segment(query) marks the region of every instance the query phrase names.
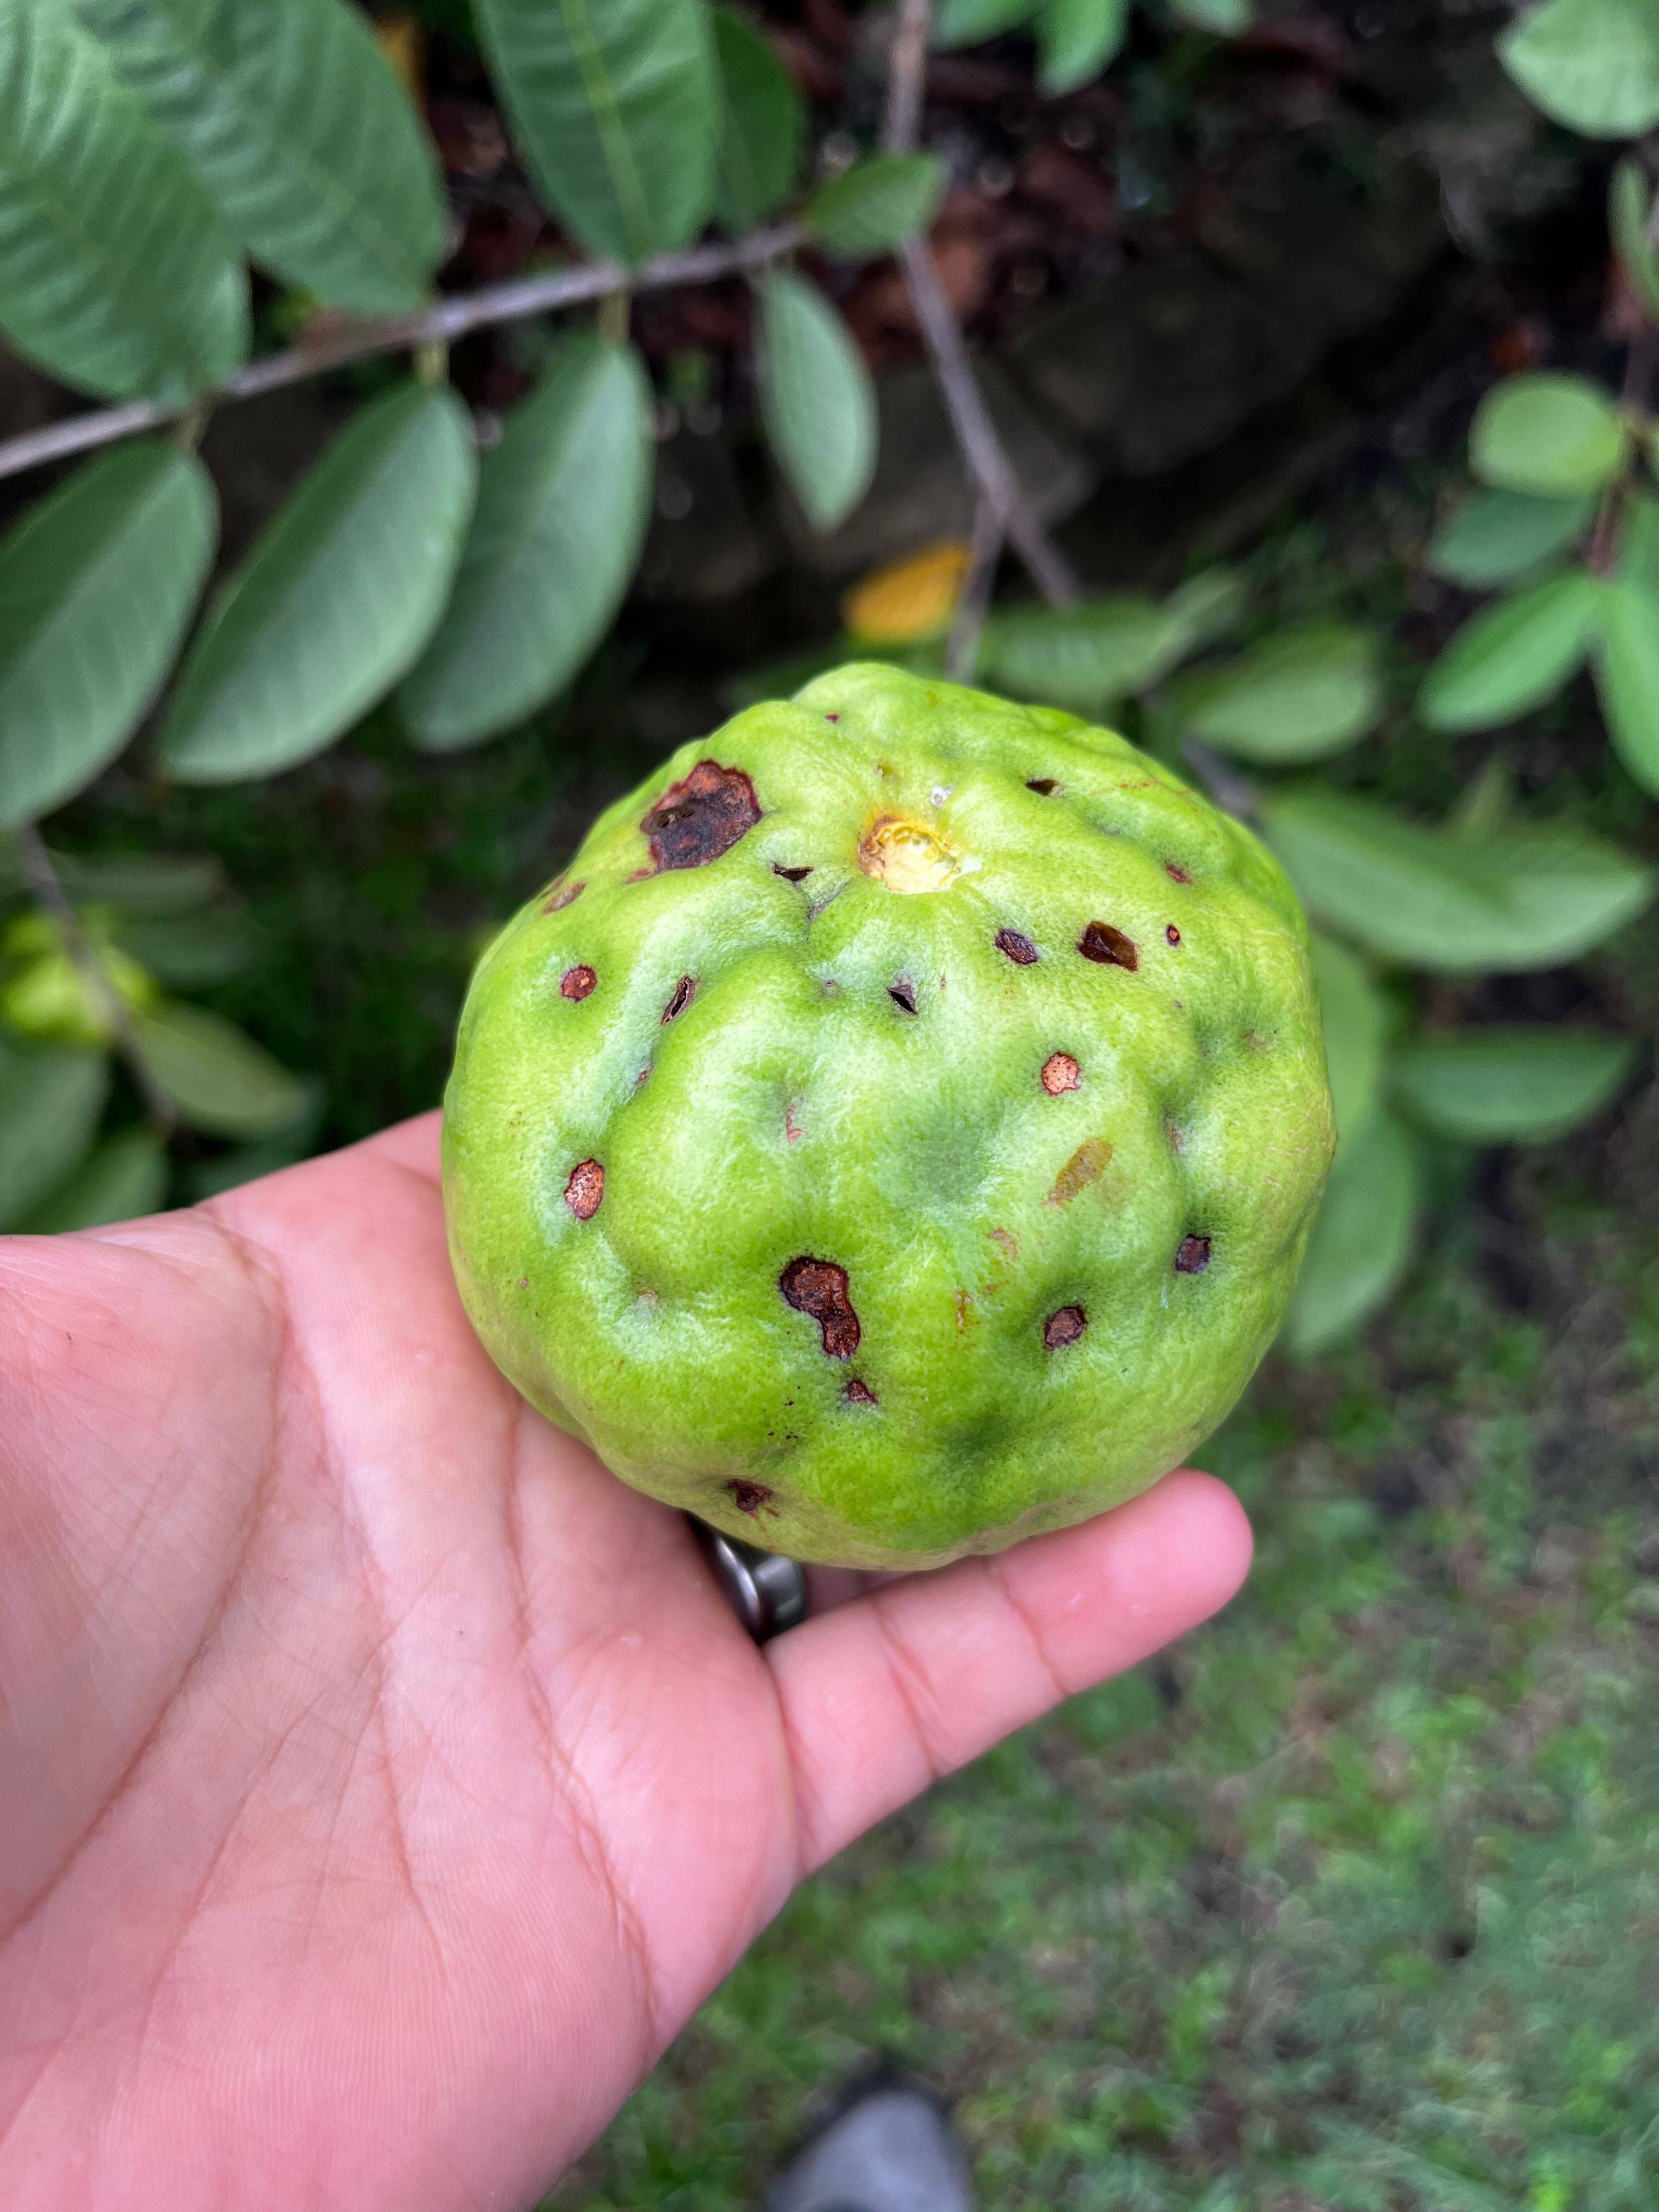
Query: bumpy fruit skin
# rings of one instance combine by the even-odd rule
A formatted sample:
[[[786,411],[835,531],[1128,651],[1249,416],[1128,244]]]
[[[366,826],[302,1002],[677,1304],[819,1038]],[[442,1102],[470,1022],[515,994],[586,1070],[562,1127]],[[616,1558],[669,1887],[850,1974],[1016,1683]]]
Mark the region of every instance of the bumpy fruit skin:
[[[850,665],[691,744],[598,821],[568,870],[507,927],[472,982],[446,1103],[445,1179],[452,1251],[463,1297],[485,1346],[521,1392],[634,1486],[732,1533],[802,1559],[888,1568],[933,1565],[1085,1518],[1141,1492],[1218,1425],[1279,1327],[1329,1162],[1334,1127],[1302,912],[1280,869],[1250,835],[1113,732],[878,665]]]

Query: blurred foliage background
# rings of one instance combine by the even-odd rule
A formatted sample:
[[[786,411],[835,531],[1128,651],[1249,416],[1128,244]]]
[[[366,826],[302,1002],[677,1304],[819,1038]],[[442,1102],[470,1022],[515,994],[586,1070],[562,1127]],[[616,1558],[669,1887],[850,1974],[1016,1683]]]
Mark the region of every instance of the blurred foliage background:
[[[798,2131],[872,2053],[891,2052],[955,2097],[988,2204],[1246,2212],[1636,2212],[1659,2192],[1659,1765],[1650,1719],[1658,1656],[1659,925],[1650,907],[1659,771],[1659,501],[1654,495],[1659,15],[1645,0],[1483,4],[947,0],[896,131],[898,12],[791,0],[716,19],[694,0],[659,0],[627,35],[684,40],[692,97],[668,120],[629,110],[656,197],[630,210],[546,133],[561,88],[529,0],[244,9],[271,34],[249,82],[337,91],[388,248],[345,243],[270,180],[225,175],[156,87],[176,1],[18,0],[0,37],[9,186],[27,201],[77,99],[94,102],[116,174],[146,159],[171,261],[114,222],[103,284],[70,316],[40,274],[50,193],[0,252],[0,1225],[52,1231],[197,1198],[436,1102],[466,974],[494,929],[565,860],[589,817],[679,743],[850,651],[888,654],[1111,718],[1270,836],[1314,910],[1343,1139],[1331,1200],[1286,1341],[1206,1460],[1243,1492],[1262,1532],[1257,1575],[1226,1620],[945,1784],[807,1887],[552,2202],[562,2208],[717,2208],[755,2200]],[[470,327],[448,345],[377,336],[374,318],[692,246],[708,225],[717,270]],[[958,333],[1037,547],[963,453]],[[85,461],[51,445],[96,401],[156,401],[160,434]],[[298,345],[356,356],[224,405],[225,380]],[[501,501],[533,477],[540,570],[501,566]],[[918,251],[949,317],[945,358],[929,336]]]

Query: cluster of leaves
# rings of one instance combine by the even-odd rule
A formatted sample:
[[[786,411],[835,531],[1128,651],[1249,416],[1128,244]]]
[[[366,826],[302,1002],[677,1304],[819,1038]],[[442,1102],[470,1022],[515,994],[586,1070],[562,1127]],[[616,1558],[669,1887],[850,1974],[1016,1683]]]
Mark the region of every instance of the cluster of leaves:
[[[22,0],[0,12],[0,326],[17,349],[83,392],[190,410],[175,440],[141,437],[82,467],[25,516],[0,549],[0,832],[27,830],[102,774],[157,709],[154,764],[179,782],[219,783],[271,775],[315,756],[389,696],[417,749],[451,752],[519,723],[567,685],[611,623],[637,565],[653,496],[652,387],[635,349],[582,323],[554,341],[538,383],[481,459],[469,416],[433,361],[359,410],[197,617],[218,542],[216,490],[193,447],[206,408],[242,371],[250,347],[250,264],[335,318],[415,314],[429,302],[449,226],[435,150],[368,20],[349,0],[250,0],[206,12],[186,0]],[[931,155],[867,156],[800,198],[806,121],[802,97],[766,42],[738,15],[697,0],[610,0],[578,27],[544,7],[485,0],[478,16],[521,152],[566,234],[627,268],[718,222],[734,233],[796,208],[755,269],[764,422],[781,466],[813,523],[833,527],[865,494],[875,464],[875,401],[858,350],[828,297],[787,260],[797,239],[853,259],[882,252],[930,221],[944,179]],[[253,1073],[210,1017],[154,1002],[159,982],[132,966],[94,891],[78,935],[106,968],[106,989],[83,987],[50,918],[19,919],[7,941],[0,1114],[19,1167],[0,1211],[8,1225],[59,1200],[47,1191],[85,1151],[105,1096],[112,998],[131,1001],[119,1040],[188,1124],[224,1134],[283,1126],[276,1071]],[[198,1096],[211,1031],[221,1065],[211,1081],[271,1091],[264,1106],[218,1107]],[[79,1011],[45,1018],[49,969]],[[160,1153],[150,1139],[143,1183],[94,1184],[149,1196]]]
[[[315,1114],[315,1095],[233,1023],[173,994],[204,989],[227,980],[255,957],[255,943],[228,901],[222,873],[212,861],[153,854],[101,861],[58,854],[52,859],[79,923],[76,943],[52,917],[25,902],[14,853],[0,842],[0,1230],[41,1232],[91,1226],[155,1210],[167,1193],[167,1164],[163,1133],[118,1109],[102,1138],[118,1029],[134,1037],[172,1119],[193,1135],[229,1142],[197,1163],[190,1182],[198,1196],[297,1157]]]
[[[1130,0],[945,0],[939,14],[935,41],[946,48],[974,44],[1010,31],[1030,28],[1036,42],[1038,87],[1049,97],[1072,91],[1098,76],[1121,53],[1130,33]],[[1177,23],[1209,34],[1236,38],[1249,30],[1255,14],[1251,0],[1170,0],[1170,13]]]

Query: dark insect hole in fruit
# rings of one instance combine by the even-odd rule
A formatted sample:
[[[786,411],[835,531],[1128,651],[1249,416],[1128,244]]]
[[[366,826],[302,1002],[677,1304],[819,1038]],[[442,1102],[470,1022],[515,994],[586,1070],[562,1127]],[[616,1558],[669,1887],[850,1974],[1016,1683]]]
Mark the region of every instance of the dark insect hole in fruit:
[[[1076,1342],[1084,1334],[1087,1325],[1087,1315],[1081,1306],[1073,1304],[1063,1307],[1049,1316],[1044,1326],[1043,1339],[1046,1348],[1054,1351]]]
[[[1184,1237],[1177,1249],[1174,1263],[1176,1273],[1196,1273],[1204,1271],[1210,1263],[1212,1245],[1210,1237],[1190,1234]]]
[[[1133,972],[1138,969],[1138,955],[1136,946],[1127,936],[1112,926],[1097,921],[1091,921],[1084,930],[1077,948],[1084,957],[1099,964],[1115,965]]]
[[[652,860],[659,872],[703,866],[720,858],[760,821],[761,811],[750,776],[744,771],[707,761],[696,763],[685,778],[672,786],[658,804],[642,817],[640,827],[649,839]]]
[[[775,862],[772,866],[772,872],[792,883],[799,883],[813,872],[812,866],[787,866]]]
[[[679,980],[661,1016],[662,1025],[666,1025],[677,1018],[691,1001],[696,988],[695,978],[684,974]]]
[[[1036,794],[1045,796],[1051,795],[1057,787],[1057,779],[1045,777],[1028,780],[1025,787]]]
[[[757,1515],[771,1499],[773,1493],[769,1486],[750,1480],[733,1480],[726,1484],[726,1487],[738,1510],[747,1515]]]
[[[888,988],[888,996],[904,1014],[915,1016],[918,1011],[913,987],[906,981]]]
[[[596,972],[592,967],[584,964],[573,967],[563,975],[560,986],[561,994],[568,1000],[580,1001],[589,996],[596,988],[597,979]]]
[[[1172,924],[1166,927],[1165,934],[1167,942],[1172,946],[1179,945],[1181,941],[1181,933],[1177,927]]]
[[[875,1393],[860,1379],[853,1378],[846,1386],[844,1395],[849,1404],[876,1407],[879,1401]]]
[[[779,1276],[779,1288],[787,1304],[819,1322],[823,1351],[831,1358],[841,1359],[850,1358],[860,1341],[860,1325],[849,1299],[848,1271],[835,1263],[805,1255],[790,1261]]]
[[[1036,963],[1040,957],[1037,949],[1029,938],[1012,928],[1003,928],[997,933],[994,941],[997,948],[1016,964],[1027,965]]]

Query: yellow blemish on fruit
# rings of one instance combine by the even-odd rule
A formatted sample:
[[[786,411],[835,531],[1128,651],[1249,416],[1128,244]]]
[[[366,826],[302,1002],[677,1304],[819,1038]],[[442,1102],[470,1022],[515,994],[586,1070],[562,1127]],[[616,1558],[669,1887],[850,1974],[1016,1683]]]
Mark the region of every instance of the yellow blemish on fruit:
[[[1052,1205],[1064,1205],[1101,1176],[1111,1158],[1113,1147],[1104,1138],[1096,1137],[1086,1139],[1074,1152],[1060,1171],[1045,1203]]]
[[[874,820],[860,842],[858,857],[861,870],[894,892],[906,894],[930,893],[944,890],[967,866],[955,847],[939,831],[913,819],[884,814]]]

